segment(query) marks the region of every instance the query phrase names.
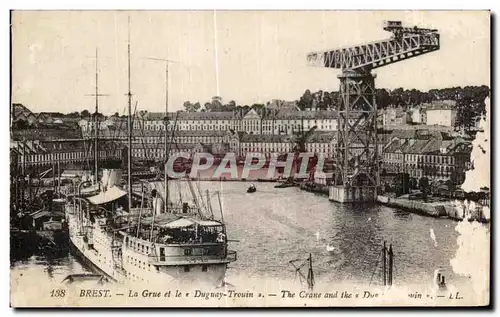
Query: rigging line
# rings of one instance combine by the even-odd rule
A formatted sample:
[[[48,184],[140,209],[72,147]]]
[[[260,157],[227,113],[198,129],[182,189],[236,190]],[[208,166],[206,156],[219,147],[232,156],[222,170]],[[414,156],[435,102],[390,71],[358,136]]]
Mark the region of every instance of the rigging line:
[[[139,125],[141,125],[140,132],[142,134],[142,138],[140,138],[140,140],[144,150],[146,160],[149,160],[149,155],[144,142],[145,135],[144,134],[144,129],[145,131],[144,124],[144,120],[142,120],[142,126],[141,124],[141,120],[139,120]]]
[[[115,130],[113,134],[112,140],[114,148],[115,152],[116,151],[121,143],[121,136],[123,129],[124,120],[119,120],[119,125],[118,129]],[[124,114],[126,111],[126,107],[124,107]]]
[[[176,184],[178,189],[179,195],[179,199],[181,200],[179,200],[182,206],[183,201],[182,197],[182,193],[181,189],[180,182],[176,182]]]
[[[381,256],[380,254],[379,256],[376,263],[370,279],[369,285],[371,285],[372,280],[374,275],[378,268],[378,264],[380,260]]]
[[[391,285],[395,283],[393,283],[394,281],[394,277],[396,274],[396,261],[394,261],[395,256],[393,251],[392,256],[392,268],[393,266],[391,280]]]
[[[206,203],[201,192],[201,186],[199,180],[200,180],[200,176],[198,172],[198,182],[195,183],[197,188],[198,192],[201,202],[203,208],[205,212],[208,210],[207,204]]]
[[[179,112],[177,112],[176,115],[172,131],[171,132],[170,142],[168,142],[168,146],[166,150],[164,164],[165,173],[167,173],[163,176],[167,178],[166,181],[168,181],[168,172],[166,169],[166,165],[168,161],[171,149],[171,146],[174,141],[175,133],[175,132],[177,125],[178,120]],[[167,196],[167,188],[165,188],[165,193]],[[167,115],[167,121],[168,119],[168,113]],[[165,135],[168,136],[168,133]]]
[[[138,101],[136,101],[133,114],[130,119],[130,125],[131,127],[130,132],[130,136],[129,136],[131,140],[130,145],[131,149],[130,150],[131,156],[130,154],[130,159],[132,159],[132,144],[134,139],[133,132],[133,128],[134,122],[136,118],[136,114],[137,110]],[[132,162],[130,165],[132,169]],[[132,174],[132,171],[130,171],[130,174]]]
[[[111,148],[114,150],[116,150],[116,147],[113,147],[114,144],[113,141],[115,138],[118,128],[117,126],[116,129],[115,129],[109,133],[108,134],[106,137],[102,137],[105,139],[109,139]],[[108,130],[109,132],[109,127]]]
[[[154,140],[157,141],[153,143],[157,144],[151,148],[154,150],[153,153],[158,153],[160,152],[160,148],[163,144],[160,142],[159,141],[161,140],[161,136],[165,132],[160,129],[157,134],[154,135]],[[159,157],[158,161],[161,161],[162,158],[166,157],[166,152],[165,155]],[[155,157],[155,165],[157,161],[155,156],[154,159]]]
[[[171,136],[170,141],[168,146],[168,150],[166,154],[166,159],[165,163],[168,159],[168,157],[170,153],[172,143],[174,143],[175,130],[176,130],[178,120],[179,112],[177,112],[176,115],[173,128],[171,132]]]
[[[86,136],[83,133],[83,129],[82,129],[83,147],[84,153],[85,151],[84,165],[84,167],[86,162],[87,164],[87,168],[90,169],[90,163],[89,159],[90,153],[90,143],[88,149],[85,141]]]
[[[121,139],[119,139],[121,134],[123,123],[124,125],[124,120],[119,120],[119,125],[118,129],[115,130],[113,134],[112,141],[113,139],[114,150],[116,151],[117,147],[118,149],[118,144],[121,143]],[[124,107],[124,112],[126,111],[126,107]],[[118,142],[114,139],[118,139],[119,140]]]
[[[87,160],[87,151],[85,139],[85,136],[83,132],[83,129],[80,131],[81,133],[83,144],[83,151],[84,155],[83,160],[83,164],[85,167],[85,163]]]
[[[175,128],[176,130],[178,120],[179,112],[177,112],[176,115],[172,131],[171,132],[171,138],[166,149],[164,165],[164,177],[165,187],[166,209],[168,212],[168,201],[170,197],[170,194],[168,186],[168,175],[167,164],[169,157],[170,152],[171,150],[171,146],[173,142],[175,134]],[[167,143],[167,139],[166,138],[168,135],[168,112],[166,112],[166,116],[165,118],[166,122],[165,127],[165,144]],[[168,98],[167,100],[167,105],[168,103]]]

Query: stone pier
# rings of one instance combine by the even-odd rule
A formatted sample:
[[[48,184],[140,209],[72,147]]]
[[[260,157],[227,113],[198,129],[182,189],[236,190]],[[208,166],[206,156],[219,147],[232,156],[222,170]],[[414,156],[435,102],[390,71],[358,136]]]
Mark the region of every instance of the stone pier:
[[[369,202],[376,202],[376,188],[372,187],[355,187],[333,186],[329,186],[329,200],[341,203]]]

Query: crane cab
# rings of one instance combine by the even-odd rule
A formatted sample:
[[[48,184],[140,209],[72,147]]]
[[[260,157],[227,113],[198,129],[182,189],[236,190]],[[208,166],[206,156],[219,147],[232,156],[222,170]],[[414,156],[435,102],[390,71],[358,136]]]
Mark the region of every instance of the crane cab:
[[[383,29],[387,31],[392,31],[396,30],[401,29],[403,28],[402,23],[401,21],[384,21],[384,27]]]

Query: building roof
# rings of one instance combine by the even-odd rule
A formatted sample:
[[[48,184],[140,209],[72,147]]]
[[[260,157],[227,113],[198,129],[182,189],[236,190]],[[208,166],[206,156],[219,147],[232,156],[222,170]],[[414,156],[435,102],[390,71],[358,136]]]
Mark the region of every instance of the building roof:
[[[157,144],[145,143],[143,144],[137,143],[133,144],[132,143],[132,148],[135,149],[151,149],[161,151],[165,150],[164,149],[164,145],[162,144]],[[185,150],[189,150],[194,148],[197,144],[193,143],[174,143],[170,145],[171,149]]]
[[[293,138],[289,135],[273,135],[251,134],[244,134],[240,140],[240,142],[245,143],[287,143],[291,142]]]
[[[223,130],[180,130],[175,132],[175,138],[182,137],[194,136],[201,137],[221,137],[226,135],[227,131]],[[164,130],[132,129],[132,137],[163,137],[165,134]],[[100,138],[127,138],[127,133],[126,129],[102,129],[99,133]],[[172,133],[168,131],[168,137],[171,137]]]
[[[404,153],[408,153],[421,154],[426,153],[426,149],[430,148],[429,147],[429,143],[433,143],[432,142],[431,140],[413,140],[413,144],[410,143],[412,142],[405,142],[406,146],[403,148],[402,146],[401,152]]]
[[[167,116],[170,121],[173,121],[177,117],[178,120],[229,120],[233,119],[234,115],[232,111],[222,112],[192,112],[180,111],[178,112],[169,112]],[[146,113],[137,115],[136,119],[140,120],[153,121],[163,121],[165,117],[165,112],[144,112]]]
[[[316,131],[310,135],[306,142],[307,143],[329,143],[336,138],[337,134],[334,132],[326,132]]]
[[[449,153],[460,152],[464,150],[458,145],[464,145],[467,149],[471,143],[460,138],[457,138],[453,140],[444,140],[436,138],[424,139],[404,139],[402,144],[401,141],[403,140],[395,138],[385,147],[384,152],[389,153],[395,153],[397,152],[411,154],[436,154],[441,153],[442,148],[446,149],[446,153],[451,154]]]
[[[338,117],[337,111],[326,110],[316,111],[300,111],[294,104],[294,102],[284,102],[282,107],[269,107],[255,110],[251,108],[247,109],[239,109],[234,111],[218,112],[191,112],[181,111],[168,113],[168,117],[172,122],[176,117],[180,120],[235,120],[242,119],[253,111],[258,117],[279,120],[284,120],[288,119],[293,120],[297,120],[302,118],[306,120],[313,119],[333,119]],[[146,112],[146,113],[137,115],[137,120],[148,120],[161,121],[165,118],[165,113]]]
[[[282,110],[275,113],[271,113],[268,117],[268,119],[283,120],[298,120],[305,119],[303,120],[325,119],[335,119],[339,116],[337,111],[306,111],[286,110]]]
[[[430,103],[426,103],[422,104],[422,108],[425,108],[427,111],[432,110],[455,110],[456,108],[456,101],[452,100],[438,100]]]
[[[179,112],[178,120],[231,120],[235,117],[234,116],[233,112],[227,111],[229,112]],[[175,114],[172,118],[172,121],[175,117]]]
[[[13,119],[17,121],[18,117],[26,117],[32,116],[36,118],[36,114],[35,116],[28,108],[23,105],[18,103],[14,103],[13,106]]]

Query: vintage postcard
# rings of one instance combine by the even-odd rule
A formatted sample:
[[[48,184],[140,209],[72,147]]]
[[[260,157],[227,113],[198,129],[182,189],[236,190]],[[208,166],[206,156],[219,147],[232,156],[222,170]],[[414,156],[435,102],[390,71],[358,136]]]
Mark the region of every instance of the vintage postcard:
[[[275,307],[486,306],[490,304],[490,42],[491,11],[11,11],[10,210],[10,302],[13,307]]]

